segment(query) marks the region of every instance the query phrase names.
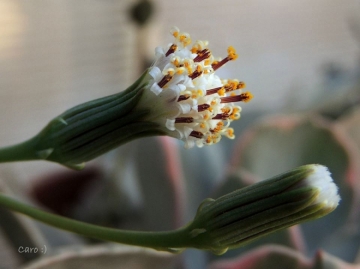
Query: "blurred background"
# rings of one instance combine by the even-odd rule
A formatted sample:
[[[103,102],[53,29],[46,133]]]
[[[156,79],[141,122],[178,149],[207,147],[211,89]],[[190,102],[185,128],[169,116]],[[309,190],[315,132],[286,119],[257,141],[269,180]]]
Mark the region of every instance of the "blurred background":
[[[219,70],[219,76],[223,78],[237,78],[246,82],[247,88],[256,97],[249,103],[243,105],[243,119],[235,124],[238,137],[259,118],[265,115],[315,112],[331,120],[336,119],[359,103],[360,45],[360,2],[353,0],[310,0],[296,1],[274,0],[209,1],[190,1],[154,0],[150,1],[120,0],[0,0],[0,146],[10,145],[27,139],[34,135],[54,117],[77,104],[123,90],[133,82],[152,61],[155,46],[165,46],[173,40],[168,30],[173,26],[190,33],[193,40],[205,39],[210,42],[210,47],[216,56],[226,56],[226,49],[230,44],[238,50],[239,58]],[[165,140],[165,158],[184,161],[175,178],[178,190],[174,195],[180,195],[177,226],[191,219],[199,202],[210,194],[214,187],[222,182],[222,176],[228,168],[234,145],[234,141],[227,141],[222,145],[204,149],[185,150],[172,140]],[[57,177],[71,180],[75,175],[56,164],[37,162],[0,164],[0,188],[25,200],[35,198],[24,194],[34,193],[34,185],[41,178]],[[90,178],[125,178],[119,167],[127,167],[129,176],[136,170],[120,150],[90,163],[90,170],[84,172],[85,182]],[[4,224],[6,218],[17,223],[10,215],[3,218],[3,235],[0,234],[0,268],[15,268],[35,257],[21,258],[11,246],[16,246]],[[83,239],[75,238],[50,240],[46,228],[22,219],[24,233],[36,234],[36,240],[31,236],[26,240],[56,245],[86,244]],[[112,211],[117,209],[114,203],[139,204],[141,194],[137,194],[136,187],[126,179],[120,188],[134,193],[128,202],[121,198],[109,202]],[[178,262],[176,267],[203,268],[210,258],[186,253],[193,259],[195,265],[190,266],[191,262]],[[217,169],[200,194],[190,190],[200,188],[206,179],[206,165],[212,165]],[[195,156],[203,156],[205,165],[198,171],[190,165]],[[66,215],[90,221],[97,217],[84,217],[79,207],[71,213],[59,212]],[[131,157],[139,153],[139,145],[131,144],[126,147]],[[136,228],[162,229],[154,224]],[[121,227],[133,228],[131,221],[125,222]],[[159,148],[149,149],[150,154],[159,154]],[[215,151],[219,153],[219,157],[211,157]],[[357,125],[356,121],[345,126]],[[186,178],[193,175],[195,181]],[[85,208],[93,205],[84,203]],[[107,196],[105,189],[102,195]]]

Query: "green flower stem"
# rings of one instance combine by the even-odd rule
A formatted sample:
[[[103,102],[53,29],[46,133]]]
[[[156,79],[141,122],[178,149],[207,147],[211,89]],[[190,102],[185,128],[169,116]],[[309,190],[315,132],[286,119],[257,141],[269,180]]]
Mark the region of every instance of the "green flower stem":
[[[40,156],[36,154],[35,145],[36,147],[36,139],[34,138],[21,143],[20,143],[16,145],[0,148],[0,163],[6,162],[23,161],[34,160],[41,159],[41,157]]]
[[[102,240],[126,244],[152,248],[159,250],[163,250],[172,252],[176,252],[181,249],[190,246],[190,237],[187,227],[172,231],[164,232],[146,232],[128,231],[111,228],[108,228],[78,221],[43,211],[15,200],[0,193],[0,205],[6,208],[26,215],[32,218],[52,226],[84,236]]]
[[[22,213],[52,226],[82,235],[103,240],[151,248],[173,252],[177,252],[189,247],[207,250],[219,255],[225,253],[228,249],[237,248],[263,236],[299,223],[315,219],[326,215],[336,208],[340,200],[336,186],[333,181],[327,168],[320,165],[306,165],[296,169],[224,195],[215,200],[208,198],[200,205],[194,220],[184,227],[177,230],[165,232],[140,232],[120,230],[102,227],[73,220],[42,211],[0,194],[0,204],[9,209]]]

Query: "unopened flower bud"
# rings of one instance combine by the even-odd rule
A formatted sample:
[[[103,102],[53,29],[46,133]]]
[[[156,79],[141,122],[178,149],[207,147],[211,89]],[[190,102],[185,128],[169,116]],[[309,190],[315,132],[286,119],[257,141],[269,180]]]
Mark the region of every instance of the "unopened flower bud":
[[[286,228],[299,223],[319,218],[333,211],[337,206],[340,200],[337,187],[333,182],[329,172],[326,167],[319,165],[305,165],[291,171],[238,190],[214,200],[210,199],[204,201],[200,207],[194,220],[189,226],[190,233],[193,238],[193,244],[200,248],[210,250],[217,254],[221,254],[232,248],[239,247],[267,234]]]

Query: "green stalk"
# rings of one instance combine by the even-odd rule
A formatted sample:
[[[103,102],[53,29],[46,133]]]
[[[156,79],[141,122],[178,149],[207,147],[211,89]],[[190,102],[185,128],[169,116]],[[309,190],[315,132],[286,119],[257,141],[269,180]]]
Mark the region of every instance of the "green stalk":
[[[118,230],[85,223],[48,213],[22,203],[4,195],[0,194],[0,206],[19,212],[50,225],[85,236],[108,241],[153,248],[159,250],[177,252],[189,247],[212,251],[215,254],[221,255],[230,249],[242,246],[265,235],[305,221],[313,220],[328,214],[336,208],[340,200],[337,189],[326,167],[319,165],[305,165],[293,170],[227,194],[215,200],[208,198],[201,204],[193,221],[178,230],[163,232],[142,232]]]
[[[26,141],[18,144],[1,148],[0,149],[0,163],[5,162],[24,161],[41,159],[41,156],[37,154],[35,149],[36,145],[36,140],[37,139],[33,138],[31,139]]]
[[[0,193],[0,205],[6,208],[26,215],[32,218],[52,226],[71,232],[88,237],[108,241],[157,249],[172,252],[176,252],[180,251],[184,248],[190,246],[190,236],[187,227],[181,228],[177,230],[164,232],[142,232],[121,230],[94,225],[71,219],[43,211],[15,200]]]

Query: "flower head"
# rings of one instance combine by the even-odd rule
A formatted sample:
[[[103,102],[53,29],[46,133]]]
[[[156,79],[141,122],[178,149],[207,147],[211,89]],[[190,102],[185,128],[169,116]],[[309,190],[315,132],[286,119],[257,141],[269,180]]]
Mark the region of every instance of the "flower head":
[[[235,138],[233,129],[229,127],[231,122],[240,118],[241,107],[233,103],[242,101],[247,103],[252,97],[251,93],[242,91],[245,86],[244,82],[236,80],[222,80],[214,72],[228,62],[234,60],[238,57],[234,48],[230,46],[226,58],[216,60],[209,49],[207,41],[196,41],[193,45],[189,34],[180,32],[178,28],[173,28],[171,32],[175,40],[165,49],[160,47],[156,48],[155,61],[149,72],[150,77],[148,86],[149,90],[144,93],[145,97],[140,101],[142,106],[151,106],[151,120],[160,124],[168,135],[184,140],[186,147],[209,145],[219,142],[223,135],[231,139]]]
[[[241,107],[233,103],[242,101],[247,103],[253,96],[248,92],[241,93],[246,83],[236,80],[221,80],[214,72],[228,62],[237,59],[237,54],[233,47],[228,47],[228,55],[222,59],[215,59],[208,48],[208,41],[197,41],[191,46],[192,41],[189,35],[174,28],[171,32],[175,39],[166,49],[156,48],[156,58],[153,66],[148,69],[142,76],[124,91],[78,105],[66,111],[49,122],[47,126],[31,139],[16,146],[18,154],[7,161],[40,159],[56,162],[75,169],[82,169],[86,162],[125,143],[138,138],[149,136],[168,135],[185,141],[185,147],[209,145],[219,142],[222,136],[234,139],[234,130],[229,127],[231,122],[240,118]]]

